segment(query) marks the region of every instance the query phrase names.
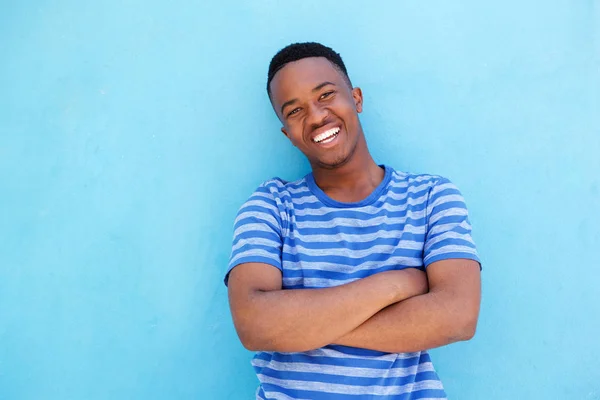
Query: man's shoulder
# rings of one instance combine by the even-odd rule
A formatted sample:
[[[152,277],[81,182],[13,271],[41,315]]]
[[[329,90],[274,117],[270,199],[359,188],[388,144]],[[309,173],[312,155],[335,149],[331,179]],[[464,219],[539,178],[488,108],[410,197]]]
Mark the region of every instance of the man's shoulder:
[[[417,173],[394,170],[393,169],[391,183],[392,186],[409,187],[417,187],[421,189],[431,188],[432,187],[449,181],[448,179],[440,175],[424,173]]]
[[[305,177],[294,181],[288,181],[278,177],[274,177],[261,183],[248,200],[249,201],[259,198],[264,201],[278,204],[281,206],[287,206],[295,198],[306,196],[309,192]]]
[[[257,190],[258,191],[274,193],[284,193],[286,194],[295,193],[302,190],[306,187],[306,179],[302,178],[294,181],[288,181],[278,177],[274,177],[261,183]]]

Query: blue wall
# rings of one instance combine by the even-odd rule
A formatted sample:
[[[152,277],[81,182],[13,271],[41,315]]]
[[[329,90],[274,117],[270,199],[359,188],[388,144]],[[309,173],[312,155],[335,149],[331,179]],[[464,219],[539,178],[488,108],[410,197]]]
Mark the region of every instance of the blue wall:
[[[249,399],[257,383],[249,364],[250,355],[238,342],[230,319],[222,277],[229,254],[232,222],[238,207],[261,181],[275,175],[294,180],[308,171],[308,166],[281,133],[264,91],[267,63],[275,51],[292,41],[319,40],[342,53],[353,79],[365,95],[364,129],[376,160],[403,170],[444,174],[456,182],[467,199],[483,264],[484,299],[476,339],[432,352],[451,399],[600,399],[600,227],[600,3],[596,0],[537,2],[506,1],[493,4],[478,1],[378,2],[377,6],[360,1],[342,2],[303,1],[297,4],[269,1],[169,2],[153,0],[86,2],[72,0],[19,2],[2,0],[0,12],[0,399]]]

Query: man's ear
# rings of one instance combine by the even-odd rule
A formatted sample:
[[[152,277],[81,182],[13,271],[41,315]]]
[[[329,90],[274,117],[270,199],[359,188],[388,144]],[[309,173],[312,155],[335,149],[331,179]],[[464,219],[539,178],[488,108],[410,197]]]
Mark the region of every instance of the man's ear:
[[[363,104],[363,97],[361,89],[358,87],[356,87],[352,89],[352,95],[355,103],[355,107],[358,114],[362,112]]]
[[[294,142],[289,135],[284,127],[282,127],[281,130],[282,133],[289,139],[291,144],[295,147],[297,147]]]

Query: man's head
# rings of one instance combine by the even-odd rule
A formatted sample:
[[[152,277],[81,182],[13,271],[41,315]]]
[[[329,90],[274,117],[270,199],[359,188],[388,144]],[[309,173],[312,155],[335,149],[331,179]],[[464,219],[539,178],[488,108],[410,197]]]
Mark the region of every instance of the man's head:
[[[362,111],[362,94],[360,88],[353,88],[345,66],[339,54],[330,48],[317,43],[296,43],[288,46],[278,52],[271,61],[268,75],[267,90],[274,109],[283,125],[282,131],[291,141],[309,160],[313,167],[333,168],[346,164],[351,158],[364,135],[357,115]]]
[[[267,86],[269,97],[271,97],[271,89],[270,85],[275,74],[288,63],[311,57],[322,57],[328,60],[336,68],[342,73],[350,88],[352,88],[352,84],[349,78],[347,70],[340,54],[336,52],[332,49],[319,43],[310,42],[304,43],[296,43],[287,46],[278,52],[272,59],[269,66]]]

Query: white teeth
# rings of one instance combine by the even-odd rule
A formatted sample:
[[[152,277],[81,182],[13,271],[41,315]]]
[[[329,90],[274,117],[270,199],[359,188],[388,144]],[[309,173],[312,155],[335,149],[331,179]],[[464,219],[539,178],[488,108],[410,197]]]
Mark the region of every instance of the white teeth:
[[[338,133],[340,130],[339,126],[328,130],[320,134],[313,138],[313,141],[316,143],[322,142]]]

